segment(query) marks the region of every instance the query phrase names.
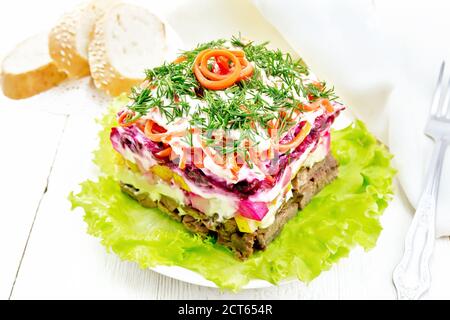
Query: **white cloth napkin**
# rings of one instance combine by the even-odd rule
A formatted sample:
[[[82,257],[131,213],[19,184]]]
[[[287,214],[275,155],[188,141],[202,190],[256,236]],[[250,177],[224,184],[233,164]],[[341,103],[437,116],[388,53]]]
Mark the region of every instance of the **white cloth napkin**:
[[[450,10],[449,3],[443,0],[414,1],[362,0],[343,0],[339,1],[327,0],[309,1],[287,0],[272,1],[268,0],[252,0],[262,14],[283,36],[321,78],[333,83],[342,100],[349,106],[356,116],[361,118],[376,135],[389,146],[395,157],[395,165],[399,172],[398,177],[405,193],[413,206],[417,204],[422,190],[433,143],[423,133],[440,63],[446,56],[450,65],[450,42],[448,36],[450,21],[446,16]],[[448,152],[444,166],[437,212],[437,236],[450,236],[450,152]]]

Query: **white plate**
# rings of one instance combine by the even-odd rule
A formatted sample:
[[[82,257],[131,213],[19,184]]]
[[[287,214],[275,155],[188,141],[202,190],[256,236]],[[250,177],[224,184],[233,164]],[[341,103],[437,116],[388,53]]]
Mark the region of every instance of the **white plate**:
[[[192,271],[181,267],[173,266],[159,266],[150,269],[162,275],[184,282],[200,286],[208,287],[213,288],[218,288],[216,284],[206,279],[198,273]],[[268,288],[274,285],[264,280],[252,280],[246,285],[241,289],[257,289]],[[295,281],[294,279],[290,280],[281,281],[280,285]]]
[[[206,279],[198,273],[192,271],[181,267],[173,266],[159,266],[151,269],[156,272],[163,275],[174,279],[192,284],[202,286],[213,288],[218,288],[215,283]],[[347,126],[353,121],[354,117],[348,110],[344,110],[336,120],[333,126],[334,129],[341,129]],[[241,289],[259,289],[273,287],[274,285],[266,281],[262,280],[252,280],[246,285]],[[287,279],[280,282],[279,285],[284,285],[297,280],[295,279]]]

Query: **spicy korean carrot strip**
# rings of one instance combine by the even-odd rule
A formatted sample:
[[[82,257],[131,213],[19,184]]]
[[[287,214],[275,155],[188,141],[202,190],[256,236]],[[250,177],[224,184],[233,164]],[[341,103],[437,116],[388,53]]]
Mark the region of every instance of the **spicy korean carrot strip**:
[[[194,72],[198,80],[205,88],[213,90],[223,90],[239,81],[246,79],[252,75],[254,71],[254,66],[245,59],[245,52],[238,50],[216,49],[208,49],[201,52],[197,57],[194,63]],[[214,57],[219,68],[219,72],[216,72],[209,70],[208,63],[210,58]],[[230,68],[230,62],[234,65]]]
[[[183,170],[186,168],[187,155],[186,154],[186,149],[183,149],[182,155],[181,155],[179,164],[179,168]]]
[[[233,154],[229,155],[228,156],[228,160],[230,167],[230,169],[234,176],[237,177],[239,172],[241,168],[238,163],[236,158],[237,156],[233,151]]]
[[[170,147],[167,148],[155,154],[155,156],[156,156],[160,158],[165,158],[170,156],[172,152],[172,148]]]
[[[308,104],[299,104],[299,108],[300,108],[305,111],[314,111],[318,109],[319,107],[320,109],[320,104],[318,104],[315,102]]]
[[[261,158],[261,157],[256,149],[255,151],[255,146],[251,144],[249,140],[247,140],[246,145],[250,158],[254,165],[256,165],[264,174],[266,170],[260,160]]]
[[[280,124],[280,123],[279,119],[271,119],[267,124],[268,128],[268,132],[270,137],[274,137],[278,128]]]
[[[253,64],[249,63],[245,58],[240,58],[239,60],[243,68],[240,74],[240,80],[244,80],[248,78],[252,75],[254,71],[254,67]]]
[[[285,144],[277,144],[276,146],[279,152],[284,153],[292,149],[294,149],[298,147],[304,140],[308,135],[312,129],[312,125],[308,122],[307,121],[296,137],[293,138],[289,143]]]
[[[324,88],[324,87],[323,83],[316,81],[312,83],[314,87],[315,87],[320,90],[323,90]]]
[[[181,56],[179,57],[173,61],[174,64],[178,64],[183,62],[187,60],[187,57],[185,56]]]
[[[179,137],[184,135],[186,133],[183,131],[169,132],[157,133],[153,133],[153,128],[155,124],[155,122],[151,120],[147,120],[144,130],[144,134],[150,139],[155,142],[161,142],[166,140],[170,140],[173,137]]]
[[[330,113],[334,111],[334,109],[331,103],[328,99],[319,99],[309,104],[303,104],[299,105],[300,108],[306,111],[314,111],[320,108],[320,107],[324,107]]]
[[[153,130],[152,130],[155,123],[151,120],[148,120],[146,123],[144,130],[145,135],[150,139],[155,142],[160,142],[168,135],[165,133],[156,133],[158,134],[153,133]]]
[[[134,115],[131,113],[125,111],[119,116],[118,120],[118,124],[123,127],[128,127],[132,125],[137,122],[137,119],[134,120],[129,122],[127,121],[128,119],[133,117]]]
[[[204,168],[204,157],[205,155],[202,149],[200,148],[192,148],[192,150],[191,154],[193,159],[193,163],[196,167],[200,169]]]
[[[212,80],[217,81],[224,80],[230,77],[231,68],[229,68],[228,72],[224,74],[218,73],[213,72],[208,69],[208,60],[203,60],[204,55],[203,55],[200,61],[200,69],[202,73],[208,80]],[[229,61],[228,57],[222,56],[215,56],[216,61],[221,61],[221,65],[226,63],[228,65]],[[211,50],[206,50],[205,53],[209,52]],[[221,68],[220,66],[219,64],[219,68]],[[226,62],[225,61],[226,58]]]
[[[237,57],[239,58],[244,57],[245,57],[245,52],[241,50],[228,50]]]
[[[206,156],[210,157],[213,161],[213,162],[219,166],[223,167],[225,163],[223,160],[223,158],[219,156],[218,155],[216,151],[210,149],[203,140],[199,134],[197,137],[197,139],[202,149]]]
[[[322,101],[321,100],[321,104],[327,111],[327,112],[331,113],[334,112],[334,109],[331,103],[328,99],[321,99]]]

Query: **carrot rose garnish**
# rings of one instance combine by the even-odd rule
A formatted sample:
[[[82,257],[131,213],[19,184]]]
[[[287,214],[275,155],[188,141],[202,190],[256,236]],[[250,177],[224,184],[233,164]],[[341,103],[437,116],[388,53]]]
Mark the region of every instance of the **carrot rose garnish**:
[[[254,66],[245,59],[245,55],[243,51],[235,51],[224,49],[208,49],[199,53],[194,63],[194,73],[198,81],[204,88],[212,90],[223,90],[242,80],[246,79],[253,74]],[[218,68],[210,70],[208,63],[211,58],[214,58]]]

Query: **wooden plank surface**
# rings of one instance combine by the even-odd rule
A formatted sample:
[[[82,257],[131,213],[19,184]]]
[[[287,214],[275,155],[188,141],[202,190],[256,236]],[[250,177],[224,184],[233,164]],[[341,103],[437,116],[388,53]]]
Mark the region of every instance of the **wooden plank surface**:
[[[121,261],[113,255],[106,252],[97,239],[86,235],[81,209],[70,213],[70,205],[67,199],[68,193],[75,188],[81,177],[93,176],[90,152],[96,147],[95,137],[97,128],[93,119],[95,112],[91,114],[78,114],[70,117],[60,146],[48,185],[48,190],[41,203],[23,262],[12,295],[12,299],[53,298],[174,299],[192,298],[205,299],[260,299],[264,298],[271,299],[330,299],[395,298],[395,293],[391,281],[391,273],[402,252],[403,238],[410,221],[410,215],[407,204],[397,195],[381,220],[385,228],[375,249],[367,253],[359,249],[352,252],[351,256],[340,263],[308,285],[295,282],[284,286],[255,290],[246,290],[235,294],[188,284],[159,275],[149,270],[140,270],[135,264]],[[440,240],[437,245],[434,264],[434,282],[429,297],[438,298],[449,297],[445,290],[450,284],[446,271],[450,266],[450,260],[445,252],[450,252],[449,242]],[[84,148],[76,147],[81,143]]]
[[[39,205],[47,186],[47,180],[52,168],[56,150],[61,138],[67,117],[50,114],[40,113],[29,110],[20,110],[9,106],[7,100],[0,100],[0,118],[5,120],[0,127],[0,137],[2,137],[0,163],[0,199],[1,204],[0,215],[0,248],[1,252],[0,275],[0,299],[7,299],[10,294],[22,256]]]

